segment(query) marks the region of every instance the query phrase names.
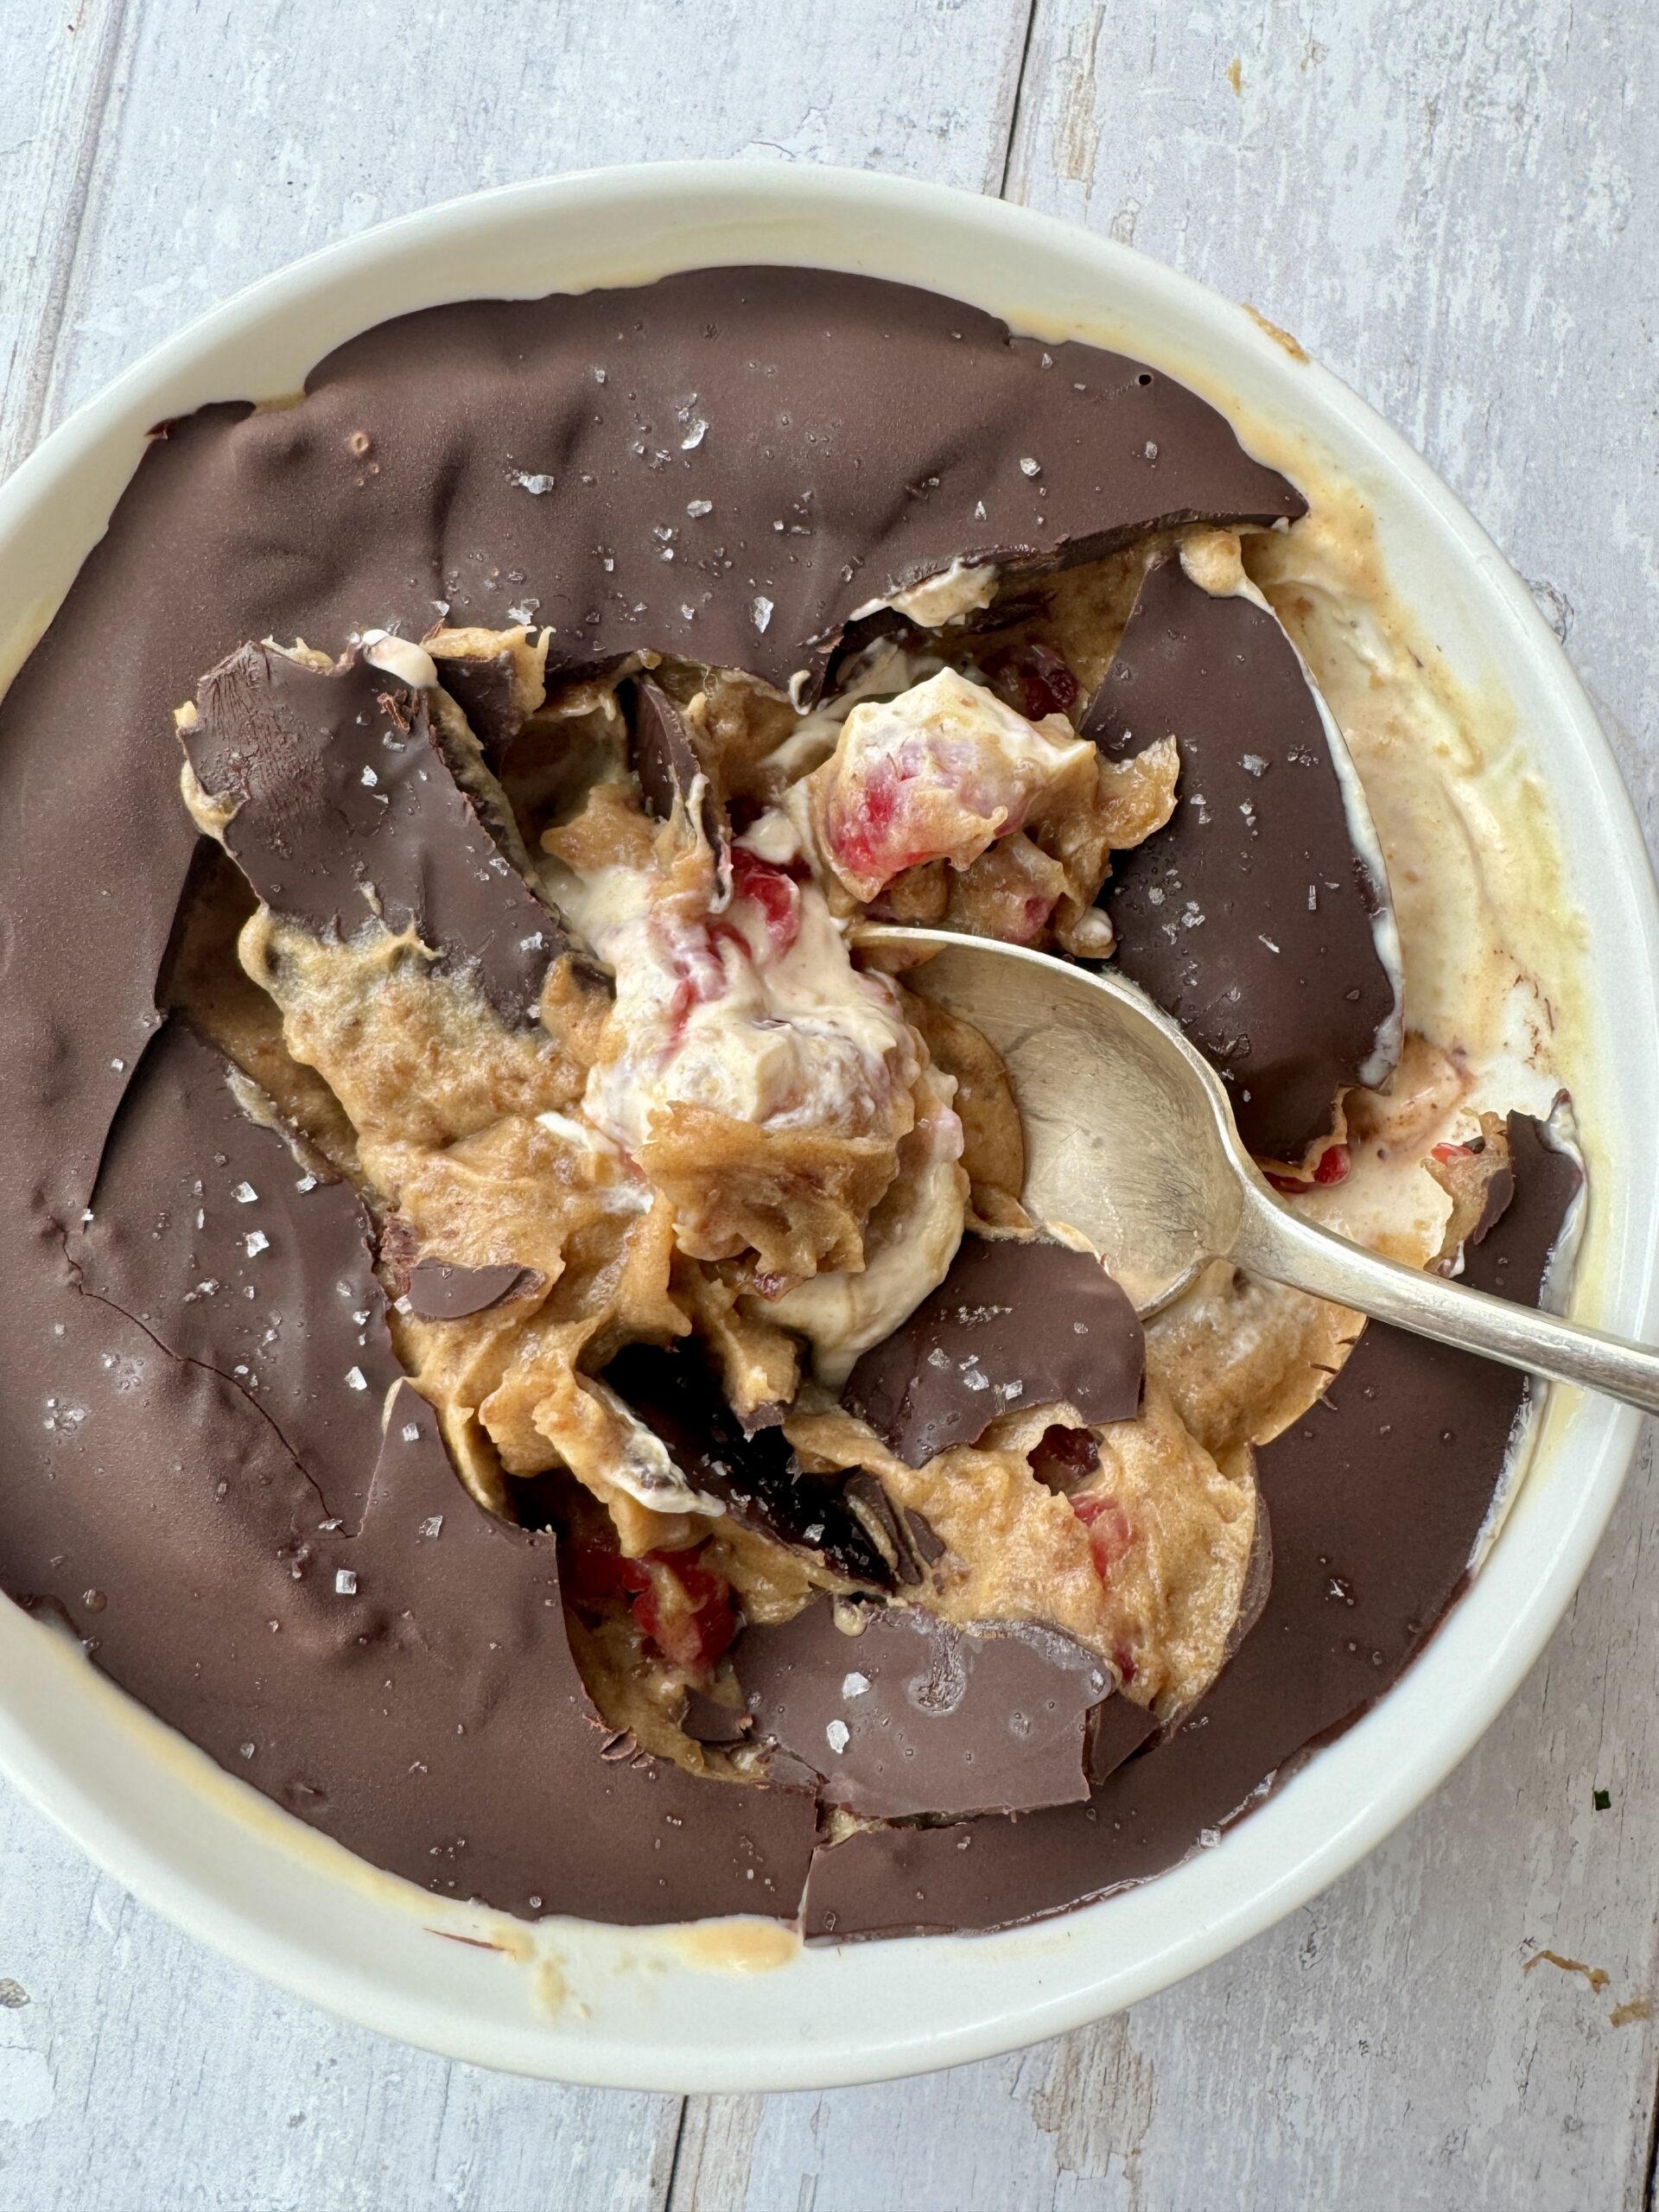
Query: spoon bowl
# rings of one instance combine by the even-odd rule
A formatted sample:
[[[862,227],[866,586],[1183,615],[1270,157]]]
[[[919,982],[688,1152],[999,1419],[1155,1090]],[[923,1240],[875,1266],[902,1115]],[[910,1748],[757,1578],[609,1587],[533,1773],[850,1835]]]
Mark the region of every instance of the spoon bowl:
[[[861,948],[932,952],[905,977],[906,986],[972,1023],[998,1052],[1011,1079],[1025,1135],[1027,1210],[1052,1230],[1073,1230],[1092,1246],[1144,1318],[1154,1314],[1184,1290],[1209,1261],[1232,1249],[1244,1207],[1240,1179],[1260,1179],[1240,1143],[1223,1086],[1206,1061],[1135,984],[1025,948],[941,931],[869,924],[856,933]]]
[[[1659,1353],[1386,1259],[1302,1218],[1274,1193],[1243,1146],[1222,1082],[1174,1023],[1136,987],[1113,975],[996,940],[874,923],[855,933],[859,949],[905,957],[906,986],[974,1025],[1001,1055],[1011,1077],[1027,1138],[1026,1209],[1050,1228],[1080,1233],[1146,1316],[1170,1303],[1210,1260],[1229,1258],[1248,1272],[1326,1299],[1379,1320],[1541,1376],[1600,1391],[1649,1411],[1659,1411]]]

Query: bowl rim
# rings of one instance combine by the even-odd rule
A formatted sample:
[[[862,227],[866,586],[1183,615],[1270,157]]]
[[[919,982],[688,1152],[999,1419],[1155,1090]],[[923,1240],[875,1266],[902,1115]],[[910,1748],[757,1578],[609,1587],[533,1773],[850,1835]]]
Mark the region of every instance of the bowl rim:
[[[778,1974],[741,1980],[671,1966],[659,2005],[625,2008],[613,2026],[497,1999],[489,1961],[433,1969],[429,1943],[397,1987],[386,1976],[402,1953],[384,1934],[384,1888],[407,1891],[428,1921],[437,1909],[422,1892],[367,1870],[218,1770],[10,1605],[0,1608],[0,1771],[133,1893],[233,1960],[359,2024],[459,2059],[569,2082],[667,2091],[822,2088],[877,2080],[995,2055],[1105,2016],[1208,1965],[1304,1903],[1381,1842],[1462,1758],[1513,1694],[1567,1608],[1618,1496],[1640,1430],[1635,1413],[1554,1393],[1523,1504],[1430,1645],[1375,1709],[1211,1850],[1150,1883],[1023,1930],[810,1948]],[[587,170],[493,188],[410,213],[326,247],[240,290],[141,359],[57,427],[0,488],[0,556],[26,543],[60,489],[90,471],[114,499],[126,484],[149,423],[232,392],[207,389],[214,350],[288,324],[344,285],[361,293],[361,328],[383,319],[401,283],[404,309],[467,294],[405,281],[414,266],[475,240],[550,230],[574,214],[643,240],[650,273],[747,258],[904,274],[906,255],[995,250],[1077,274],[1077,321],[1098,340],[1122,314],[1161,316],[1166,343],[1126,346],[1166,360],[1180,331],[1210,358],[1299,394],[1294,408],[1369,464],[1389,500],[1465,573],[1476,624],[1554,750],[1543,782],[1569,781],[1591,810],[1600,887],[1624,943],[1624,993],[1618,1031],[1598,1036],[1597,1086],[1658,1083],[1659,902],[1634,809],[1587,699],[1524,583],[1426,461],[1327,369],[1290,356],[1240,308],[1129,247],[1032,211],[942,186],[827,167],[695,161]],[[1659,1299],[1650,1259],[1659,1236],[1659,1161],[1627,1147],[1597,1159],[1603,1276],[1592,1319],[1630,1334],[1653,1334]],[[245,1836],[251,1866],[294,1868],[375,1916],[373,1940],[324,1945],[230,1866],[216,1829],[194,1857],[176,1820],[184,1802]],[[188,1795],[141,1827],[59,1732],[64,1697],[124,1728],[143,1758]],[[0,582],[0,630],[32,644],[57,604],[9,607]],[[1022,322],[1008,280],[939,284]],[[812,251],[764,251],[771,235],[823,239]],[[752,253],[708,250],[732,230],[754,238]],[[533,276],[521,295],[584,288]],[[618,260],[608,282],[632,283],[645,271]]]

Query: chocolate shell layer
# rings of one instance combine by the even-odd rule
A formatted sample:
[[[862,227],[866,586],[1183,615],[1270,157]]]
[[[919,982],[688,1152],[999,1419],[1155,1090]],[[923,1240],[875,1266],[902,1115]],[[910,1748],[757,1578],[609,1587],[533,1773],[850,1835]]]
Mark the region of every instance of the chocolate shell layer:
[[[1510,1370],[1372,1322],[1320,1403],[1257,1455],[1257,1480],[1272,1519],[1273,1585],[1258,1620],[1205,1698],[1169,1734],[1119,1765],[1084,1803],[1010,1820],[862,1832],[817,1854],[808,1892],[808,1933],[836,1937],[1001,1925],[1051,1912],[1165,1871],[1249,1807],[1316,1745],[1355,1721],[1400,1677],[1458,1592],[1503,1476],[1529,1384]],[[1510,1126],[1517,1184],[1512,1205],[1468,1258],[1465,1279],[1475,1287],[1535,1303],[1552,1249],[1582,1179],[1574,1160],[1548,1145],[1535,1122],[1513,1116]]]
[[[1211,596],[1170,559],[1149,569],[1108,674],[1083,725],[1111,759],[1127,758],[1173,733],[1182,756],[1177,809],[1170,824],[1134,850],[1116,855],[1102,899],[1117,938],[1117,967],[1176,1019],[1224,1077],[1246,1146],[1258,1157],[1296,1163],[1333,1129],[1338,1094],[1357,1081],[1381,1081],[1398,1049],[1397,989],[1378,948],[1376,921],[1388,893],[1357,841],[1320,710],[1295,651],[1274,616],[1247,598]]]
[[[148,1048],[109,1137],[88,1219],[72,1230],[66,1246],[84,1293],[138,1322],[166,1352],[219,1373],[274,1430],[321,1493],[324,1515],[358,1522],[380,1442],[382,1406],[402,1372],[387,1336],[383,1292],[372,1269],[370,1219],[353,1189],[303,1168],[275,1131],[247,1117],[232,1093],[225,1058],[175,1016]]]
[[[1144,1363],[1144,1333],[1129,1298],[1092,1256],[1046,1238],[991,1238],[966,1235],[944,1279],[893,1333],[859,1357],[842,1398],[906,1464],[918,1467],[951,1446],[975,1444],[999,1414],[1052,1404],[1069,1404],[1090,1427],[1133,1417],[1139,1407]]]
[[[84,1289],[66,1275],[3,1379],[11,1435],[0,1556],[7,1591],[72,1623],[104,1669],[238,1776],[374,1863],[431,1889],[532,1916],[547,1910],[629,1923],[755,1910],[792,1916],[801,1894],[816,1821],[810,1791],[718,1789],[645,1756],[601,1760],[604,1734],[577,1675],[565,1632],[554,1538],[505,1527],[476,1505],[454,1474],[431,1408],[397,1374],[372,1288],[357,1201],[342,1185],[297,1190],[298,1170],[279,1135],[235,1115],[223,1060],[172,1025],[154,1046],[113,1134],[100,1190],[112,1209],[108,1230],[96,1211],[76,1249]],[[251,1255],[226,1249],[243,1221],[264,1224],[268,1245]],[[219,1291],[193,1300],[205,1264],[225,1268]],[[366,1495],[360,1528],[341,1523],[343,1509]]]
[[[816,1602],[780,1628],[751,1628],[737,1646],[734,1664],[759,1733],[817,1772],[824,1803],[872,1818],[1027,1810],[1083,1800],[1089,1793],[1084,1763],[1089,1713],[1112,1694],[1112,1676],[1101,1661],[1061,1634],[1039,1627],[957,1627],[912,1605],[871,1608],[860,1635],[842,1634],[831,1605]]]
[[[1302,513],[1305,502],[1282,477],[1248,458],[1224,416],[1161,372],[1085,346],[1014,339],[996,318],[936,295],[852,275],[753,267],[676,274],[643,290],[434,308],[368,331],[327,358],[308,380],[309,400],[242,442],[257,500],[275,479],[280,531],[304,505],[315,542],[344,548],[355,567],[368,529],[378,531],[377,622],[397,617],[417,636],[441,598],[453,623],[499,621],[499,577],[515,574],[553,636],[550,670],[601,664],[640,647],[755,673],[778,686],[822,661],[855,607],[965,561],[1017,567],[1090,556],[1154,527],[1208,518],[1270,522]],[[353,436],[371,441],[367,457],[353,459]]]
[[[377,918],[395,935],[411,928],[447,967],[471,975],[503,1018],[522,1027],[535,1020],[543,977],[565,943],[559,924],[498,843],[473,798],[454,779],[435,741],[425,700],[355,654],[326,673],[264,645],[247,644],[200,679],[197,719],[180,734],[202,790],[232,810],[222,833],[225,845],[264,904],[321,938],[349,938]]]
[[[746,1434],[695,1347],[662,1349],[641,1344],[626,1348],[605,1370],[604,1379],[659,1440],[693,1490],[720,1499],[734,1518],[794,1548],[808,1552],[850,1581],[887,1589],[899,1577],[864,1516],[853,1510],[836,1481],[804,1471],[780,1427],[767,1426]]]
[[[410,1309],[421,1320],[444,1321],[462,1319],[489,1310],[542,1281],[537,1271],[509,1263],[474,1268],[435,1259],[417,1261],[410,1271],[406,1295]]]

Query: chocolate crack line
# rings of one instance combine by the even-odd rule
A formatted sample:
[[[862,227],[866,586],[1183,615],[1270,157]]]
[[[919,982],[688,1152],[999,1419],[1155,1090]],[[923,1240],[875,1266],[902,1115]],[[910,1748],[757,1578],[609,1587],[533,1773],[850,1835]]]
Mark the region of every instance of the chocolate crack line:
[[[341,1519],[341,1533],[353,1536],[361,1532],[362,1518],[354,1529],[334,1514],[315,1479],[291,1446],[272,1415],[237,1377],[208,1363],[173,1350],[143,1321],[122,1306],[88,1287],[79,1263],[72,1257],[67,1248],[68,1233],[60,1223],[53,1224],[61,1247],[69,1284],[78,1296],[117,1314],[139,1331],[164,1357],[179,1365],[211,1375],[228,1386],[269,1427],[283,1451],[317,1501],[321,1519]],[[366,1518],[367,1506],[365,1499],[363,1518]]]

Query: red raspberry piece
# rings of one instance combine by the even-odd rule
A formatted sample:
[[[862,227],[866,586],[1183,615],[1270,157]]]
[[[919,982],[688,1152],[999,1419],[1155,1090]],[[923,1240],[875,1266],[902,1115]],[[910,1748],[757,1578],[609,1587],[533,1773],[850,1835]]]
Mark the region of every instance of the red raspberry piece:
[[[926,843],[912,849],[903,844],[899,821],[901,786],[907,779],[903,767],[890,756],[876,760],[849,804],[838,807],[828,830],[831,853],[841,870],[852,880],[880,887],[907,869],[936,856]]]
[[[1351,1172],[1351,1160],[1350,1147],[1345,1142],[1331,1145],[1322,1154],[1313,1172],[1312,1177],[1285,1175],[1265,1171],[1265,1179],[1274,1189],[1292,1197],[1304,1195],[1316,1185],[1327,1186],[1341,1184]]]
[[[699,1563],[696,1554],[656,1551],[647,1554],[641,1565],[649,1571],[645,1587],[632,1599],[632,1616],[643,1632],[671,1662],[705,1685],[712,1677],[715,1662],[735,1638],[738,1624],[728,1582]]]
[[[1111,1571],[1129,1549],[1134,1541],[1134,1529],[1125,1510],[1116,1500],[1109,1496],[1096,1495],[1072,1498],[1072,1508],[1079,1521],[1088,1529],[1093,1562],[1103,1581],[1109,1581]]]
[[[798,887],[788,875],[741,845],[732,848],[731,858],[735,896],[752,902],[759,909],[777,956],[785,955],[798,938],[800,925],[801,897]]]
[[[560,1546],[561,1586],[570,1602],[585,1612],[603,1615],[626,1601],[639,1628],[664,1657],[702,1682],[711,1679],[715,1662],[735,1637],[738,1624],[728,1582],[700,1563],[697,1553],[655,1551],[637,1560],[626,1558],[615,1547],[588,1539]]]

